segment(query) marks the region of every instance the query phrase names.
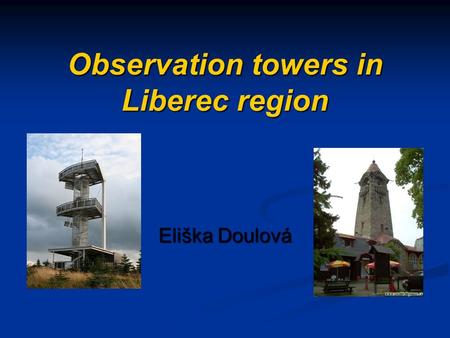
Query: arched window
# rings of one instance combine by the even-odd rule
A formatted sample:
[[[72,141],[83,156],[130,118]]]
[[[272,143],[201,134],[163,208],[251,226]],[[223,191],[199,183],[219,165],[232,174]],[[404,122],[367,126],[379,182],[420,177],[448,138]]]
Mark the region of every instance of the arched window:
[[[423,269],[423,254],[420,254],[419,256],[418,263],[418,267],[419,269]]]
[[[411,269],[413,270],[417,270],[417,257],[414,253],[410,253],[409,256],[409,264]]]

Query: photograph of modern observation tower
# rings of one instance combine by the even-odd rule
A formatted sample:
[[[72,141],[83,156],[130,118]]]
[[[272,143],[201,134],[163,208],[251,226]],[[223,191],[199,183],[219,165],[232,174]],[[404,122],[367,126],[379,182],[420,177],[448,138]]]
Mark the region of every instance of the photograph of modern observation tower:
[[[27,134],[27,287],[32,288],[141,288],[141,134]]]

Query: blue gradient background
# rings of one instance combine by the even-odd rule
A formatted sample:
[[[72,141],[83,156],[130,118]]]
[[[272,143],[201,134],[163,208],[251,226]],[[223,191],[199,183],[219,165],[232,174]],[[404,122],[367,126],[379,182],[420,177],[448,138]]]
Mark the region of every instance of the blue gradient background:
[[[348,335],[370,337],[385,335],[415,336],[447,332],[449,288],[447,243],[450,233],[447,214],[450,186],[448,177],[449,93],[449,7],[294,7],[278,8],[196,7],[170,8],[144,6],[99,8],[40,7],[2,9],[0,24],[1,48],[1,80],[2,204],[3,256],[0,331],[20,336],[79,335],[121,337],[140,335],[151,337],[284,337]],[[142,132],[142,207],[143,288],[139,290],[27,290],[26,285],[26,135],[30,132]],[[314,298],[312,292],[312,147],[426,147],[425,196],[426,285],[424,298]],[[212,56],[245,58],[248,63],[258,53],[274,57],[346,57],[355,62],[362,51],[385,60],[382,77],[358,78],[350,72],[345,77],[325,78],[254,78],[248,75],[233,78],[77,77],[70,74],[67,63],[77,51],[100,52],[109,57],[187,57],[207,51]],[[283,93],[292,86],[298,92],[330,94],[328,113],[287,113],[276,119],[268,119],[261,113],[228,111],[224,113],[121,113],[124,90],[128,89],[158,88],[166,93],[185,92],[228,93],[235,98],[241,92]],[[165,225],[190,226],[212,229],[223,225],[248,230],[260,225],[280,230],[288,225],[294,236],[294,245],[159,245],[158,228]]]

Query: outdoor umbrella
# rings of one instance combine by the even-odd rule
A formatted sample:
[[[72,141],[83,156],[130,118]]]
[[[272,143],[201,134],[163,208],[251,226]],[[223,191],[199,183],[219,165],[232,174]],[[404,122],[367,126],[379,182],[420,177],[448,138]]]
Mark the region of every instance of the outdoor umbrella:
[[[390,260],[392,261],[390,261],[390,267],[392,268],[401,266],[400,265],[400,263],[395,261]],[[367,268],[372,269],[376,268],[375,267],[375,262],[373,262],[368,264],[367,263]]]
[[[345,261],[339,260],[335,260],[337,261],[333,261],[329,263],[328,264],[328,268],[336,268],[337,272],[337,276],[336,276],[338,279],[338,274],[339,268],[344,267],[350,267],[350,263]]]

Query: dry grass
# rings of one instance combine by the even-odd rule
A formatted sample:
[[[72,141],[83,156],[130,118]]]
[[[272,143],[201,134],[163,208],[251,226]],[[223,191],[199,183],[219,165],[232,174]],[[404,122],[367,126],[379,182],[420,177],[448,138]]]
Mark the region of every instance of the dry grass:
[[[27,278],[27,287],[30,288],[133,288],[137,289],[141,287],[141,278],[140,274],[131,274],[127,275],[113,274],[98,274],[70,271],[64,271],[64,272],[45,267],[33,267],[28,269]]]

